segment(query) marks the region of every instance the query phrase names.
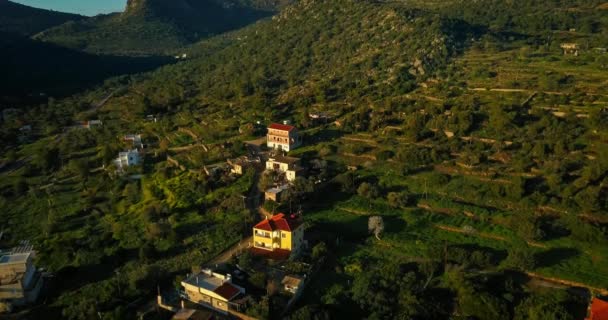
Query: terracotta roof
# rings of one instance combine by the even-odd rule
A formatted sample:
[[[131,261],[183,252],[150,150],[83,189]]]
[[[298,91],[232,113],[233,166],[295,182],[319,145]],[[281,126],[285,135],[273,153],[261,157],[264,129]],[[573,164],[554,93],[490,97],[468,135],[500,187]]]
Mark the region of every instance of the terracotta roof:
[[[592,303],[590,307],[590,313],[589,317],[585,320],[608,320],[608,302],[601,300],[597,298],[594,298]]]
[[[295,127],[294,126],[281,124],[274,123],[269,126],[269,129],[272,129],[284,131],[290,131],[295,129]]]
[[[299,227],[301,223],[297,220],[295,218],[287,217],[282,213],[273,216],[272,218],[263,220],[254,227],[255,229],[259,229],[267,231],[271,231],[278,230],[291,232]]]
[[[230,300],[240,293],[240,290],[231,284],[227,282],[226,282],[214,290],[214,292],[227,300]]]

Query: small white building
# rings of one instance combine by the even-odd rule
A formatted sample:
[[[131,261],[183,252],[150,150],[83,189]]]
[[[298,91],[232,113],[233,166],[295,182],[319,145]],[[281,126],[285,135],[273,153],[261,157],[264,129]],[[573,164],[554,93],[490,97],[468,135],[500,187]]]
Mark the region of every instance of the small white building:
[[[291,182],[295,181],[297,177],[301,175],[303,170],[299,165],[300,159],[298,158],[280,156],[270,157],[266,164],[266,170],[271,171],[277,171],[285,174],[286,179]]]
[[[124,152],[120,152],[118,157],[114,162],[114,163],[119,170],[122,170],[127,167],[132,166],[139,165],[141,162],[141,157],[140,153],[137,149],[133,149],[133,150],[126,151]]]
[[[142,138],[140,134],[128,134],[130,135],[125,135],[123,139],[124,141],[128,141],[132,142],[133,147],[136,148],[143,148]]]

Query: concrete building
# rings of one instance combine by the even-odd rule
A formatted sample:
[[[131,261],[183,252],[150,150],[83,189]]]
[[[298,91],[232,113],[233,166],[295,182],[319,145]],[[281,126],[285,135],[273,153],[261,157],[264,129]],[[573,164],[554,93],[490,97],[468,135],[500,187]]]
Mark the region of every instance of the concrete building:
[[[114,162],[114,163],[119,170],[122,170],[130,166],[132,166],[139,165],[141,162],[141,158],[140,153],[137,149],[133,149],[133,150],[126,151],[124,152],[120,152],[118,157]]]
[[[245,173],[248,168],[257,167],[261,162],[259,158],[250,158],[246,156],[244,156],[234,159],[229,159],[227,162],[230,167],[230,172],[234,174],[241,175]]]
[[[130,135],[125,135],[123,139],[125,141],[131,142],[134,149],[135,148],[143,149],[144,147],[142,140],[142,138],[140,134],[128,134]]]
[[[271,188],[265,191],[265,200],[270,200],[276,202],[281,202],[282,198],[281,197],[282,193],[288,189],[289,189],[289,185],[285,184],[280,186]]]
[[[43,285],[43,280],[40,273],[37,270],[33,262],[35,256],[35,252],[30,245],[16,248],[10,251],[0,253],[0,301],[5,301],[17,306],[32,303],[36,301]]]
[[[194,274],[181,282],[183,289],[181,296],[185,299],[197,304],[222,313],[227,314],[233,303],[239,296],[245,294],[245,289],[232,283],[231,276],[216,273],[208,269],[204,269],[198,274]]]
[[[268,127],[267,140],[267,144],[268,148],[281,150],[288,152],[298,147],[302,144],[302,140],[299,135],[298,130],[294,126],[282,124],[273,123]]]
[[[295,181],[298,176],[302,174],[303,170],[299,165],[301,159],[297,158],[280,156],[270,157],[266,164],[266,170],[272,171],[272,170],[280,172],[285,174],[285,179],[291,182]]]

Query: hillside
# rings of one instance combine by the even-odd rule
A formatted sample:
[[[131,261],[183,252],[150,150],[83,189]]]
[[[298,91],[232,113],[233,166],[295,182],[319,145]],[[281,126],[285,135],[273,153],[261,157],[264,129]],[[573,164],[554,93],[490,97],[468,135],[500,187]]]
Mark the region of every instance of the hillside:
[[[259,110],[265,109],[271,101],[280,105],[297,105],[403,94],[413,90],[418,80],[426,78],[446,63],[449,56],[459,50],[460,45],[457,40],[467,29],[461,26],[456,30],[453,23],[423,11],[407,9],[400,5],[375,4],[371,2],[327,1],[303,1],[284,10],[270,21],[261,23],[230,36],[231,44],[218,52],[148,75],[149,80],[138,84],[139,90],[149,91],[150,99],[161,106],[167,105],[169,87],[178,87],[189,94],[180,99],[196,99],[198,94],[203,94],[205,99],[231,100],[254,105]],[[197,46],[191,49],[192,55],[197,57]],[[426,32],[418,33],[423,27]],[[154,99],[162,95],[164,99]]]
[[[2,72],[0,79],[0,102],[15,106],[22,103],[14,103],[22,100],[26,96],[37,96],[41,93],[57,97],[68,95],[88,88],[103,81],[104,79],[119,75],[147,71],[169,62],[167,58],[137,58],[102,56],[93,55],[23,37],[18,35],[0,32],[0,68]]]
[[[242,27],[269,15],[279,2],[257,2],[204,0],[200,1],[190,0],[169,1],[165,0],[129,0],[124,13],[99,16],[84,20],[70,22],[45,31],[37,35],[36,39],[54,43],[68,47],[95,53],[107,53],[125,55],[170,54],[180,48],[200,39],[224,32]]]
[[[55,274],[58,285],[51,288],[46,302],[26,315],[34,319],[130,319],[141,313],[158,320],[152,307],[158,291],[175,296],[175,285],[196,266],[217,266],[220,256],[226,273],[238,269],[251,300],[238,311],[262,320],[278,314],[289,298],[284,293],[272,294],[285,271],[310,279],[301,297],[284,319],[447,319],[508,320],[543,319],[577,320],[585,317],[590,296],[607,293],[608,283],[608,63],[605,13],[596,0],[446,1],[302,0],[284,8],[274,17],[204,40],[184,49],[189,58],[147,73],[111,79],[92,89],[64,99],[50,100],[12,114],[0,127],[0,225],[7,226],[5,240],[11,244],[27,238],[37,247],[37,265]],[[301,214],[309,249],[284,264],[238,250],[247,246],[260,211]],[[297,127],[304,144],[287,155],[298,158],[308,173],[293,180],[281,203],[255,200],[282,178],[274,171],[263,173],[256,160],[274,156],[263,145],[266,124],[286,121]],[[125,14],[98,18],[141,22],[142,33],[148,21],[161,21],[159,32],[170,24],[179,35],[189,27],[158,18],[163,12],[182,15],[184,7],[197,15],[193,1],[132,0]],[[119,152],[135,147],[124,135],[142,134],[145,146],[144,163],[117,173],[114,161]],[[255,161],[242,175],[231,173],[225,162],[246,155]],[[243,1],[222,2],[221,9],[253,4],[261,9],[281,2]],[[102,127],[70,130],[75,121],[102,119]],[[563,52],[563,43],[573,44],[576,50]]]
[[[79,15],[56,12],[29,7],[6,0],[0,0],[0,32],[14,33],[22,35],[32,35],[42,31],[51,27],[57,26],[69,21],[77,21],[87,18]]]

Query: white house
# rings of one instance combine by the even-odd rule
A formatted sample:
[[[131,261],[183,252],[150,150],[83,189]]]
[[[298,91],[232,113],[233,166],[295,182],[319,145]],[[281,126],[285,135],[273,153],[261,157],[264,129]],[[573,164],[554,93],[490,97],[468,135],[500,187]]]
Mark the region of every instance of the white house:
[[[277,149],[288,152],[298,147],[302,144],[302,140],[298,133],[298,130],[294,126],[282,124],[278,124],[274,123],[268,127],[267,140],[267,144],[268,148]]]
[[[141,162],[141,157],[139,151],[135,149],[119,153],[119,156],[114,162],[117,168],[121,170],[125,168],[130,166],[139,165]]]
[[[181,283],[182,288],[181,297],[194,303],[222,313],[227,314],[237,297],[245,294],[245,289],[232,283],[231,276],[216,273],[208,269],[203,269],[200,273],[191,275]]]
[[[285,174],[285,178],[289,181],[292,182],[296,180],[297,176],[299,176],[303,170],[299,165],[300,159],[291,157],[277,156],[269,158],[266,164],[266,170],[271,171],[277,171]]]

